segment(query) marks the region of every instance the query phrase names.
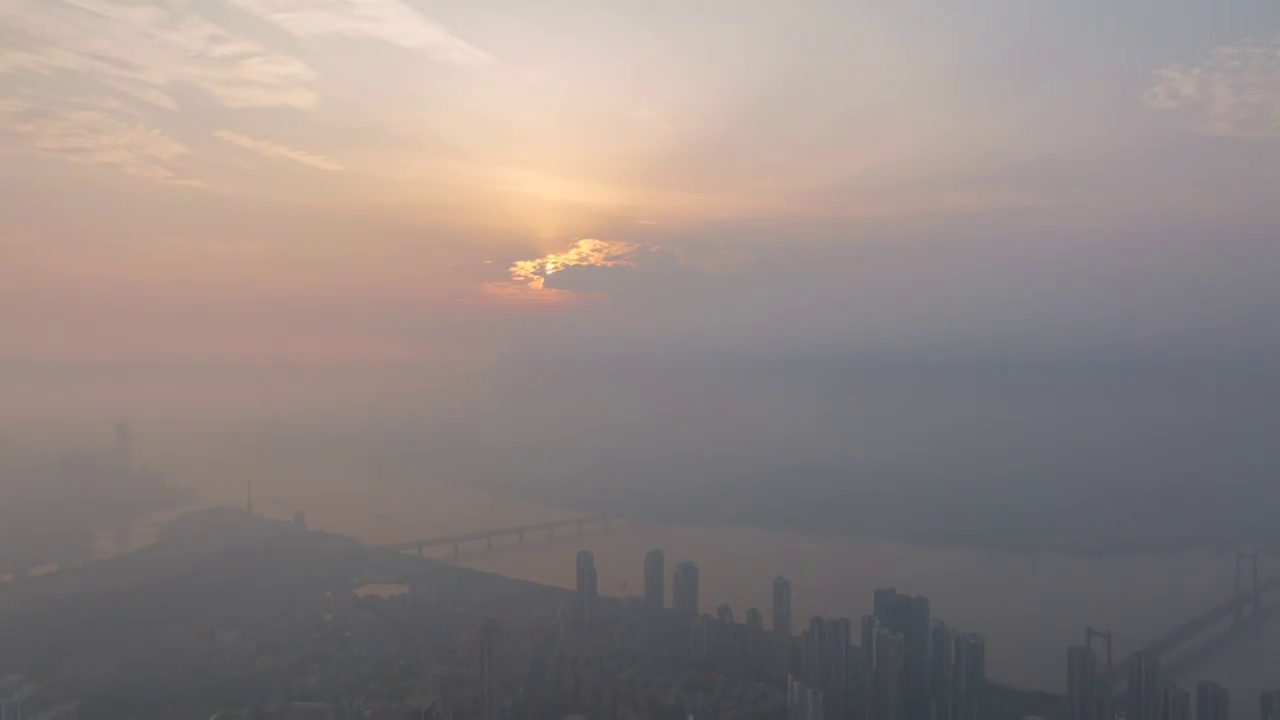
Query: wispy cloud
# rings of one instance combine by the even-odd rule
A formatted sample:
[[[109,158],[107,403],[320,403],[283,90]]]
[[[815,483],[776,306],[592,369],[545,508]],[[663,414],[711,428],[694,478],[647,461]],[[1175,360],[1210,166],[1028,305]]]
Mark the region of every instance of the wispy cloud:
[[[306,39],[333,36],[374,39],[427,52],[440,61],[463,66],[480,66],[493,61],[489,54],[459,38],[442,25],[425,17],[398,0],[230,0],[232,4],[273,23],[293,35]]]
[[[133,118],[127,120],[92,106],[50,110],[35,107],[19,101],[0,102],[0,134],[16,138],[25,144],[73,163],[106,167],[131,175],[175,184],[198,185],[198,181],[182,177],[173,167],[174,161],[190,153],[189,149],[163,132],[150,128]]]
[[[219,102],[230,107],[314,107],[318,99],[310,86],[316,75],[307,65],[292,57],[273,52],[189,11],[187,3],[145,5],[104,0],[6,0],[0,8],[0,73],[68,73],[85,77],[146,103],[173,110],[178,106],[171,92],[176,85],[187,85],[202,89]]]
[[[610,267],[634,267],[634,256],[641,247],[632,243],[585,238],[576,241],[564,252],[548,254],[538,258],[514,261],[508,268],[509,281],[490,283],[484,287],[487,293],[501,297],[515,299],[549,300],[562,298],[569,293],[546,287],[546,278],[568,268],[579,266]]]
[[[1143,99],[1147,106],[1159,110],[1183,109],[1198,113],[1198,124],[1207,132],[1217,135],[1241,137],[1280,137],[1280,35],[1268,43],[1248,40],[1217,48],[1204,63],[1190,67],[1175,63],[1157,71],[1155,84],[1145,93]]]
[[[302,150],[298,150],[279,144],[226,130],[219,130],[214,133],[214,137],[236,146],[267,157],[282,158],[323,170],[343,170],[343,166],[323,156]]]

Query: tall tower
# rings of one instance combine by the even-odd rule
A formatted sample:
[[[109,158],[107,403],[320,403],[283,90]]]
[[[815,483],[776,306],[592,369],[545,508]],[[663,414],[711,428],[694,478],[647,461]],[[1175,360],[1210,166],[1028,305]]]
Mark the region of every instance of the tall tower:
[[[597,574],[594,564],[593,552],[585,550],[578,552],[576,560],[576,624],[580,632],[586,632],[590,627],[594,619],[597,594]]]
[[[1208,681],[1202,681],[1197,684],[1196,691],[1196,714],[1197,720],[1229,720],[1229,713],[1230,701],[1228,691],[1222,686],[1216,683]]]
[[[246,511],[252,515],[254,508],[252,486],[252,479],[250,476],[246,481]]]
[[[659,549],[655,549],[646,553],[644,563],[644,595],[646,607],[651,610],[662,610],[665,606],[665,557],[663,551]]]
[[[971,633],[957,635],[956,646],[955,689],[956,693],[953,711],[957,720],[980,720],[982,711],[986,685],[985,664],[985,640],[983,636]]]
[[[1071,646],[1068,650],[1068,720],[1101,720],[1094,715],[1097,708],[1095,685],[1097,678],[1097,658],[1088,646]]]
[[[930,603],[926,597],[899,593],[893,588],[882,588],[874,592],[874,614],[881,624],[892,632],[904,636],[906,657],[903,675],[906,686],[905,704],[902,709],[906,720],[929,720],[931,713],[930,702],[930,648],[931,640]]]
[[[689,616],[697,615],[699,611],[698,587],[699,581],[699,573],[697,565],[689,561],[683,561],[675,566],[673,573],[673,607],[676,611]]]
[[[935,720],[955,720],[955,650],[956,632],[944,624],[939,623],[934,625],[931,632],[931,672],[930,676]]]
[[[1161,713],[1161,695],[1159,662],[1156,657],[1139,651],[1131,657],[1128,670],[1128,712],[1127,717],[1131,720],[1158,720]]]
[[[773,581],[772,629],[774,633],[785,639],[791,636],[792,605],[791,600],[792,590],[791,583],[785,578],[778,576]]]

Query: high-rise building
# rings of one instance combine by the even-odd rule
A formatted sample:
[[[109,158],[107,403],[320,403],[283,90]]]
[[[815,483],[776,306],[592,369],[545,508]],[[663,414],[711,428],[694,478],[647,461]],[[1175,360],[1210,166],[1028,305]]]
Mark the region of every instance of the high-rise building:
[[[1259,705],[1260,710],[1259,715],[1259,720],[1280,720],[1280,690],[1269,690],[1261,693]]]
[[[734,623],[734,617],[732,607],[727,603],[723,603],[717,607],[716,616],[717,621],[723,623]]]
[[[773,581],[772,628],[774,633],[784,637],[790,637],[792,633],[791,623],[792,619],[792,605],[791,601],[792,589],[790,581],[778,575]]]
[[[663,551],[659,549],[655,549],[646,553],[644,563],[644,595],[646,607],[652,610],[659,610],[665,607],[665,557]]]
[[[797,678],[788,675],[787,682],[787,720],[824,720],[824,699],[820,690],[807,686]]]
[[[958,634],[956,641],[956,658],[953,681],[956,692],[953,702],[953,712],[957,720],[981,720],[986,686],[985,663],[985,639],[980,635],[969,633]]]
[[[699,573],[697,565],[689,561],[683,561],[675,566],[673,573],[673,607],[677,612],[691,616],[699,613],[699,600],[698,595]]]
[[[904,706],[908,691],[905,682],[906,654],[906,642],[904,637],[884,627],[879,627],[874,645],[876,654],[873,680],[872,698],[873,702],[871,718],[875,720],[904,720]]]
[[[763,616],[759,610],[753,607],[748,609],[745,616],[745,624],[747,632],[747,650],[749,655],[757,655],[766,644],[764,634]]]
[[[1071,646],[1068,650],[1068,720],[1103,720],[1095,715],[1097,708],[1097,694],[1095,686],[1097,679],[1097,659],[1091,649],[1085,646]]]
[[[1189,692],[1174,685],[1170,684],[1161,687],[1160,691],[1161,699],[1161,711],[1160,716],[1161,720],[1191,720],[1191,701]]]
[[[1196,720],[1229,720],[1229,712],[1230,700],[1228,691],[1222,686],[1216,683],[1208,681],[1200,681],[1196,687]]]
[[[704,661],[708,659],[709,645],[708,617],[704,615],[697,615],[692,618],[690,629],[691,647],[691,658],[695,661]]]
[[[903,636],[906,644],[906,658],[904,668],[904,681],[906,685],[906,703],[903,709],[906,720],[930,720],[931,711],[930,692],[930,653],[931,637],[930,606],[928,598],[899,593],[893,588],[882,588],[874,592],[874,614],[883,626],[894,632]]]
[[[597,602],[597,574],[594,564],[593,552],[583,550],[578,552],[576,560],[576,586],[575,607],[576,623],[578,630],[584,632],[590,628],[595,618],[595,610]]]
[[[932,686],[933,714],[934,720],[954,720],[955,672],[955,652],[956,632],[942,623],[936,623],[932,629],[930,657],[931,665],[930,679]]]
[[[499,693],[502,680],[498,656],[499,650],[500,627],[495,619],[490,618],[482,627],[480,634],[480,666],[481,716],[482,720],[496,720],[499,716]]]
[[[1128,683],[1127,716],[1128,720],[1160,720],[1162,707],[1159,664],[1155,657],[1146,653],[1139,652],[1130,657],[1128,672]]]
[[[858,717],[876,720],[875,710],[878,706],[875,696],[877,661],[878,657],[877,648],[881,627],[877,618],[873,614],[862,617],[860,628],[861,671],[862,670]]]

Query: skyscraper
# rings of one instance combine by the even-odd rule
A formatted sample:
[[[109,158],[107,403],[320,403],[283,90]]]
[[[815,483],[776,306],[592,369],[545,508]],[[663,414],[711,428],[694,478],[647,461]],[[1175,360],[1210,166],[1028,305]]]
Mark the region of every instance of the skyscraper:
[[[904,720],[904,703],[907,693],[904,675],[906,664],[906,642],[904,637],[884,627],[879,627],[874,645],[876,652],[872,696],[873,701],[871,717],[875,720]]]
[[[594,565],[593,552],[583,550],[578,552],[576,560],[576,586],[575,607],[576,623],[578,630],[584,632],[589,629],[594,620],[597,595],[597,574]]]
[[[1259,714],[1259,720],[1280,720],[1280,690],[1269,690],[1260,693]]]
[[[878,659],[877,646],[881,627],[875,615],[867,615],[862,618],[860,628],[860,647],[861,653],[862,683],[860,697],[859,717],[876,720],[877,701],[875,695],[877,663]]]
[[[792,633],[791,623],[792,617],[792,611],[791,596],[792,592],[791,583],[785,578],[779,576],[774,578],[773,583],[772,628],[774,633],[784,637],[790,637]]]
[[[932,629],[930,658],[931,664],[930,680],[932,685],[933,714],[934,720],[954,720],[954,703],[955,689],[954,682],[956,633],[943,623],[936,623]]]
[[[673,573],[673,608],[678,612],[690,616],[698,614],[699,603],[698,594],[699,574],[698,567],[693,562],[683,561],[675,566]]]
[[[1229,709],[1230,701],[1228,691],[1222,686],[1216,683],[1208,681],[1200,681],[1196,687],[1196,720],[1229,720]]]
[[[985,666],[985,639],[980,635],[969,633],[957,635],[956,644],[956,659],[953,682],[956,692],[953,702],[953,712],[958,720],[981,720],[986,685]]]
[[[1159,720],[1162,711],[1159,665],[1155,657],[1139,651],[1130,658],[1128,672],[1128,697],[1127,702],[1128,720]]]
[[[644,595],[646,607],[652,610],[662,610],[665,606],[665,557],[663,551],[659,549],[655,549],[646,553],[644,563]]]
[[[1190,693],[1172,684],[1161,686],[1160,692],[1161,700],[1161,720],[1191,720],[1191,706]]]
[[[787,720],[824,720],[824,699],[821,691],[807,686],[797,678],[788,675],[787,682]]]
[[[902,635],[906,644],[906,658],[903,671],[906,688],[906,702],[903,709],[906,720],[930,720],[931,711],[930,694],[930,650],[931,640],[930,606],[928,598],[899,593],[893,588],[882,588],[874,592],[874,614],[883,626],[895,633]]]
[[[723,603],[718,606],[716,616],[718,622],[731,624],[734,622],[734,618],[732,608],[728,603]]]
[[[1095,716],[1097,708],[1095,684],[1097,679],[1097,660],[1092,650],[1085,646],[1071,646],[1068,650],[1068,713],[1067,720],[1103,720]]]

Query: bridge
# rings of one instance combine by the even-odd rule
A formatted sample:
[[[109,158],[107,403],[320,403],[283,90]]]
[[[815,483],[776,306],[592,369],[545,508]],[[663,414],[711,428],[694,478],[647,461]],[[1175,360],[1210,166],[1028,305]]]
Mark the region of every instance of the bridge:
[[[1259,555],[1257,551],[1235,553],[1235,591],[1232,597],[1188,619],[1126,657],[1118,665],[1112,662],[1112,632],[1086,628],[1086,646],[1091,647],[1095,637],[1105,642],[1105,678],[1113,683],[1123,682],[1130,661],[1136,656],[1145,655],[1160,660],[1165,671],[1174,674],[1191,666],[1246,635],[1259,632],[1263,623],[1280,609],[1280,601],[1273,601],[1264,605],[1262,596],[1280,586],[1280,574],[1261,581],[1259,575]],[[1191,642],[1223,624],[1229,619],[1230,625],[1197,644]],[[1247,592],[1243,581],[1242,565],[1249,570],[1250,587]]]
[[[528,536],[543,536],[544,532],[546,540],[554,539],[557,530],[575,527],[577,535],[582,535],[585,529],[597,526],[607,533],[610,527],[611,517],[601,514],[593,514],[539,523],[434,537],[423,539],[376,546],[382,549],[404,552],[414,550],[421,556],[427,548],[447,546],[452,546],[453,557],[457,558],[464,544],[484,541],[487,549],[492,549],[497,538],[515,537],[519,545],[524,545]]]

